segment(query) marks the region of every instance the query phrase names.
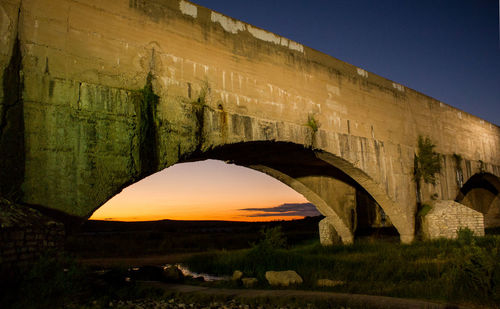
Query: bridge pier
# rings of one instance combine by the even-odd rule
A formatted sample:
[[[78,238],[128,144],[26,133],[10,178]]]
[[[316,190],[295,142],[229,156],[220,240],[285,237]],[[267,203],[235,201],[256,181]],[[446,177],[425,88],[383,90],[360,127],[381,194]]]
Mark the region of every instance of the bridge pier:
[[[354,237],[352,233],[350,234],[339,235],[335,229],[335,224],[332,224],[331,221],[336,219],[332,217],[327,217],[320,221],[318,225],[319,231],[320,243],[324,246],[330,246],[336,244],[352,244],[354,241]]]

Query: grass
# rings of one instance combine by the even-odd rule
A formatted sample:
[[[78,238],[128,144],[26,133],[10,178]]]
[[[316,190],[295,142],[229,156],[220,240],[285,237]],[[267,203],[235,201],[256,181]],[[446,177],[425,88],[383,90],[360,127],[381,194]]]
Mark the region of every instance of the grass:
[[[493,307],[500,303],[500,235],[475,236],[468,230],[459,231],[457,240],[441,240],[422,242],[405,245],[379,240],[362,240],[347,246],[342,245],[323,247],[316,240],[288,247],[285,240],[285,234],[280,228],[267,227],[261,234],[261,238],[249,249],[230,251],[213,251],[192,256],[185,263],[193,271],[229,276],[235,270],[242,270],[247,277],[254,276],[259,279],[259,288],[269,288],[264,277],[266,270],[295,270],[303,277],[304,284],[295,288],[425,299],[442,301],[484,305]],[[162,291],[143,287],[124,280],[128,273],[126,269],[114,269],[103,277],[76,263],[74,259],[61,255],[52,254],[41,258],[28,269],[0,274],[0,308],[106,308],[111,300],[164,299],[170,297]],[[316,281],[323,278],[342,281],[346,283],[333,288],[319,288],[314,285]],[[233,282],[219,282],[214,286],[237,288],[237,284]],[[267,299],[255,300],[256,304],[268,303]],[[201,301],[197,295],[193,301]]]
[[[267,270],[295,270],[304,278],[304,284],[299,288],[318,289],[315,285],[316,280],[324,278],[345,281],[344,285],[328,289],[339,292],[369,294],[399,297],[494,304],[500,300],[500,236],[490,236],[478,238],[462,235],[458,240],[441,240],[422,242],[406,245],[381,242],[359,242],[349,246],[323,247],[317,242],[288,249],[276,249],[268,248],[264,250],[257,245],[251,249],[235,251],[221,251],[192,256],[186,263],[190,269],[196,272],[214,273],[220,275],[229,275],[235,270],[241,270],[247,277],[256,276],[264,287],[265,280],[264,275]]]

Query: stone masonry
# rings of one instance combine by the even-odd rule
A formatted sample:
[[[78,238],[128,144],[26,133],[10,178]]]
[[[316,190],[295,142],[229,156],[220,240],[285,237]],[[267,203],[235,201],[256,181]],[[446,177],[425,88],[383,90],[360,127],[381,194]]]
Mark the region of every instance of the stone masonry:
[[[65,233],[63,224],[55,221],[41,214],[37,211],[20,205],[15,204],[0,198],[0,270],[7,270],[15,266],[22,266],[34,261],[47,251],[63,251]]]
[[[422,225],[422,229],[425,239],[448,238],[457,238],[457,231],[461,228],[467,228],[474,232],[474,235],[479,236],[484,236],[484,223],[483,214],[454,201],[448,200],[444,201],[436,201],[432,203],[432,208],[423,218]]]

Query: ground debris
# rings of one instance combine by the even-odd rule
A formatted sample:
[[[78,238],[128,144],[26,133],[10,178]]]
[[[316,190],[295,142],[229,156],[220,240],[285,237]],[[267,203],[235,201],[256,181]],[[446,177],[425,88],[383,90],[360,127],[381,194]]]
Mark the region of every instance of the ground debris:
[[[283,309],[300,308],[296,306],[288,306],[267,304],[255,305],[250,305],[238,300],[234,299],[226,301],[217,301],[197,303],[192,301],[187,302],[183,300],[174,298],[169,298],[167,299],[148,299],[122,300],[116,300],[110,301],[102,306],[98,306],[97,302],[93,302],[91,308],[105,308],[128,309],[139,309],[143,308],[164,309],[243,309],[249,309],[253,308],[266,309]],[[303,308],[311,308],[309,305]]]

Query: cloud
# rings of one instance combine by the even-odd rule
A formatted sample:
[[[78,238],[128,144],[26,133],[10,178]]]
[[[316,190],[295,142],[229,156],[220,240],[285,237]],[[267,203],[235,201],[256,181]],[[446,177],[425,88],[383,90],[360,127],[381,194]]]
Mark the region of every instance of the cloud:
[[[281,216],[279,217],[288,216],[316,216],[321,215],[314,205],[311,203],[286,203],[281,205],[273,207],[265,208],[249,208],[239,209],[240,211],[257,212],[251,214],[245,216],[247,217],[268,217]]]

